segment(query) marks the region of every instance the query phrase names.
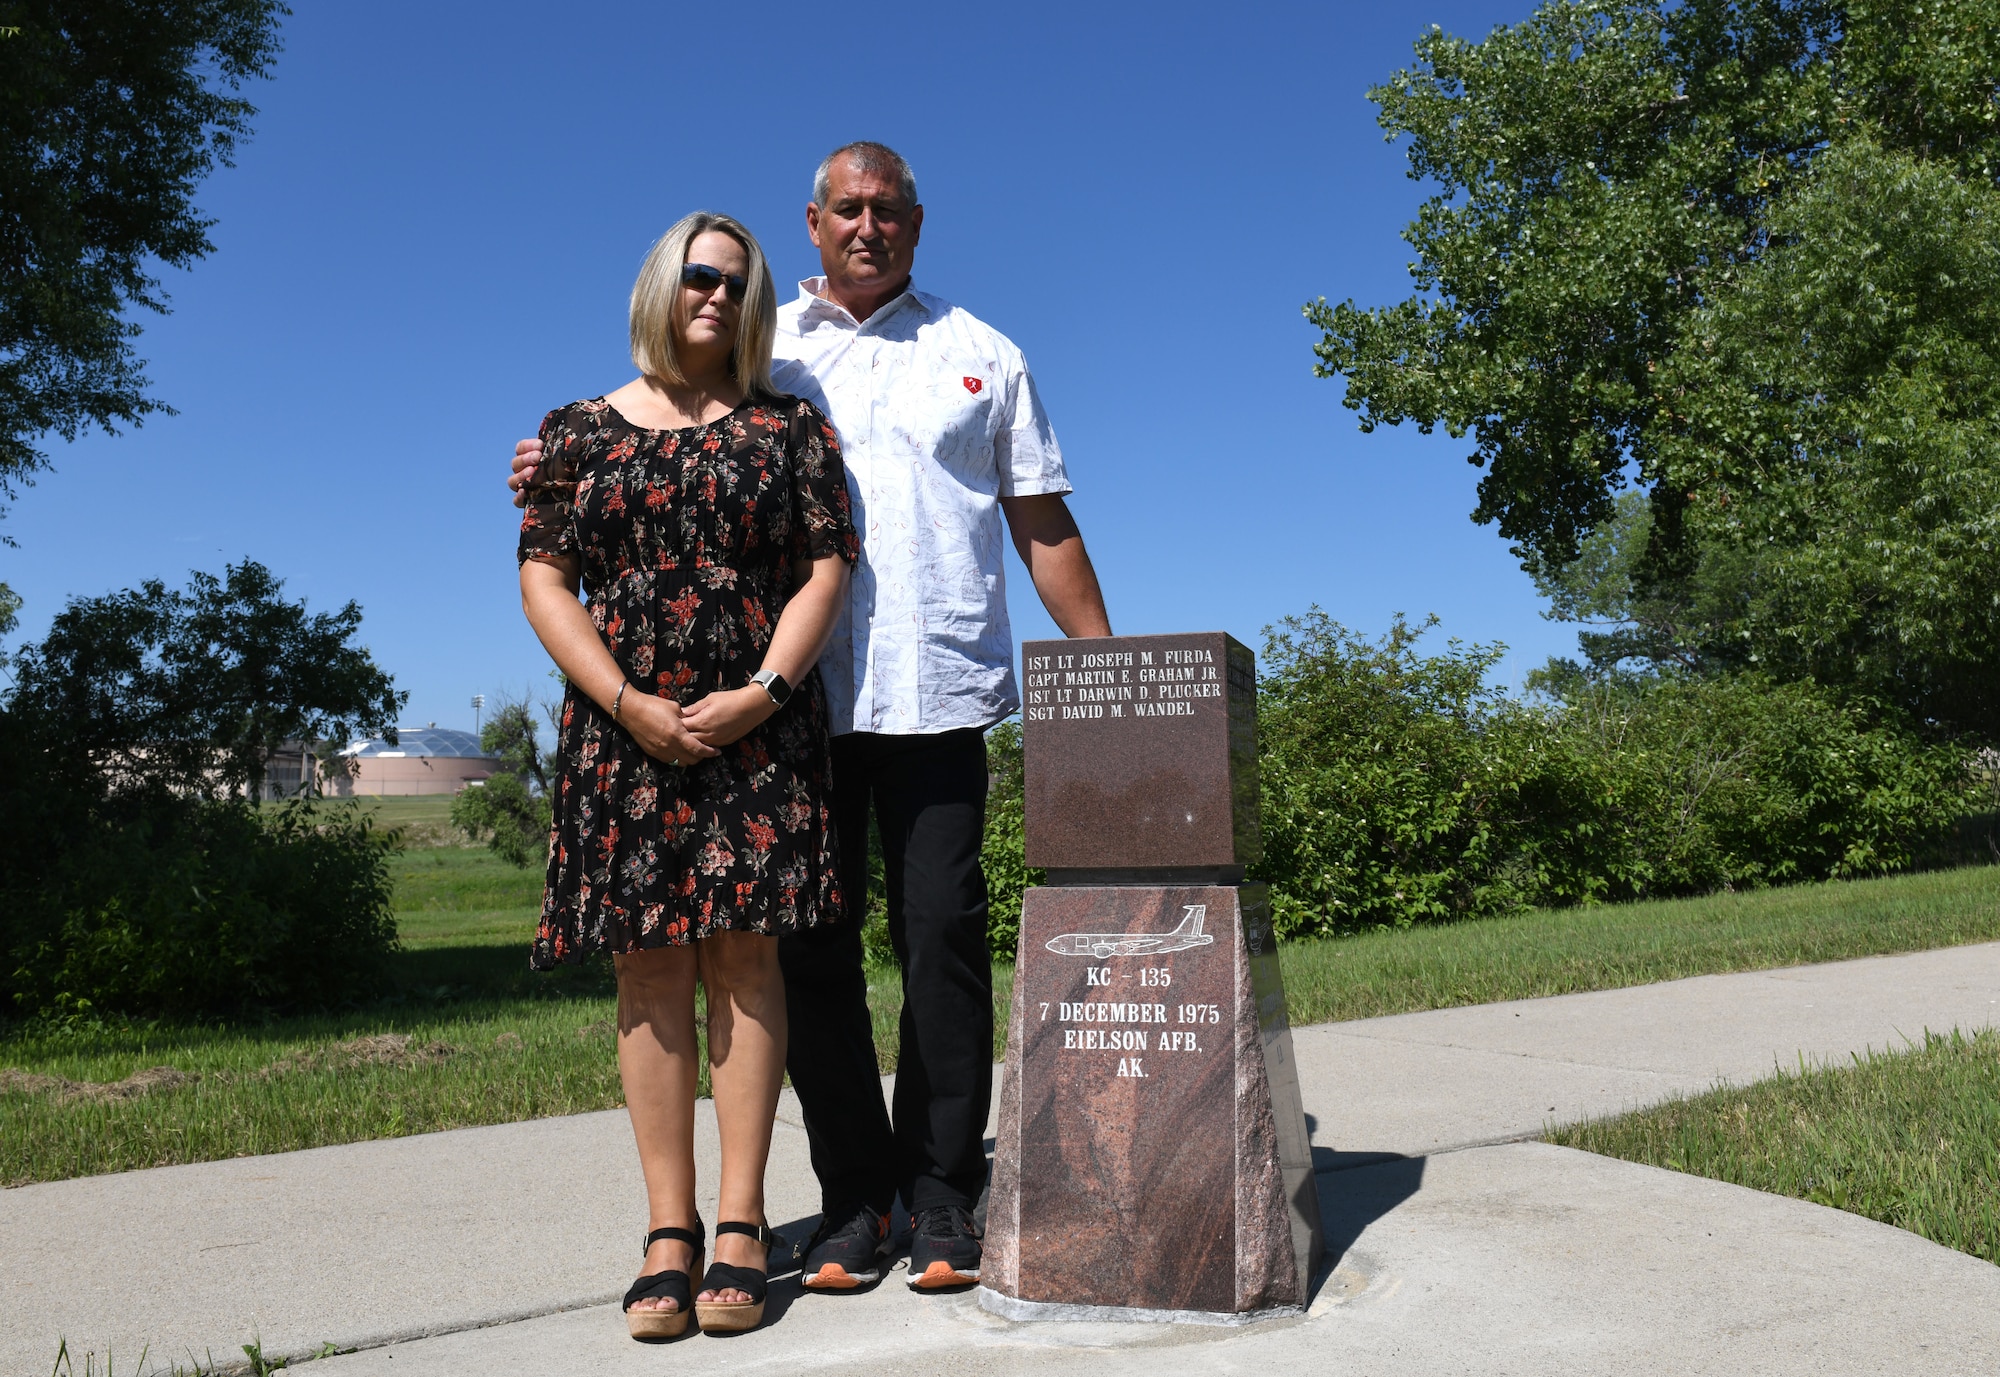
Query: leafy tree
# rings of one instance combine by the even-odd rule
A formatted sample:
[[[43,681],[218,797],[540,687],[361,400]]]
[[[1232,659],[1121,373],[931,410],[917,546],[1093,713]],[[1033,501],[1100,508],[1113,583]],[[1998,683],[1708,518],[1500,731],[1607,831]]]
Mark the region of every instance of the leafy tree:
[[[1388,308],[1312,303],[1320,374],[1343,376],[1364,429],[1406,421],[1477,437],[1472,462],[1484,468],[1475,520],[1494,522],[1544,588],[1605,591],[1570,608],[1626,614],[1590,651],[1607,664],[1633,655],[1656,666],[1823,676],[1950,726],[1996,731],[1996,708],[1971,685],[1981,665],[1992,679],[1995,612],[1972,544],[1993,450],[1979,423],[1995,336],[1989,227],[2000,156],[2000,0],[1945,0],[1920,7],[1836,0],[1553,0],[1526,21],[1473,43],[1433,31],[1417,43],[1419,63],[1372,92],[1390,138],[1407,135],[1412,176],[1438,185],[1408,230],[1418,295]],[[1884,541],[1908,501],[1924,535]],[[1642,506],[1614,502],[1628,482],[1645,494]],[[1862,337],[1840,341],[1846,312]]]
[[[1660,427],[1659,483],[1682,494],[1688,588],[1700,589],[1703,612],[1682,634],[1704,659],[1842,687],[1889,701],[1913,716],[2000,740],[2000,251],[2000,188],[1959,178],[1947,167],[1854,136],[1824,155],[1810,176],[1772,208],[1773,247],[1690,317],[1685,344],[1661,371],[1672,411]]]
[[[1759,251],[1763,205],[1823,140],[1833,98],[1823,54],[1839,35],[1836,6],[1811,0],[1556,3],[1476,44],[1433,29],[1416,43],[1419,64],[1370,91],[1390,138],[1407,135],[1411,177],[1439,184],[1403,235],[1418,252],[1411,269],[1420,294],[1390,308],[1312,303],[1306,314],[1324,331],[1316,372],[1347,377],[1346,405],[1361,412],[1363,429],[1406,421],[1477,437],[1472,462],[1484,468],[1475,520],[1496,523],[1529,567],[1569,564],[1582,537],[1610,516],[1612,495],[1630,466],[1648,470],[1656,362],[1673,351],[1678,325],[1700,301],[1710,272]]]
[[[17,653],[13,689],[0,699],[0,1011],[67,1020],[119,1015],[189,1018],[326,1008],[379,993],[396,939],[386,855],[392,842],[353,807],[307,799],[267,809],[253,805],[269,748],[288,737],[347,737],[387,726],[404,699],[364,651],[351,645],[360,610],[310,614],[262,566],[247,562],[174,591],[152,581],[135,590],[69,603],[43,639]]]
[[[0,582],[0,635],[10,634],[18,624],[18,613],[22,603],[21,598],[6,584]]]
[[[227,165],[255,110],[238,93],[246,80],[267,74],[278,50],[277,23],[288,8],[277,0],[0,0],[0,234],[0,498],[47,461],[32,441],[50,431],[72,440],[89,423],[109,430],[167,408],[148,396],[127,307],[164,312],[167,298],[149,268],[156,262],[184,269],[213,250],[206,221],[193,204],[194,190],[217,162]]]
[[[106,597],[74,599],[54,620],[46,639],[17,653],[10,711],[34,723],[39,739],[83,762],[114,789],[150,788],[212,796],[242,790],[259,797],[267,758],[285,740],[344,741],[360,735],[393,734],[395,716],[407,698],[363,648],[351,644],[362,614],[352,601],[335,613],[314,613],[282,596],[282,584],[260,563],[229,565],[222,579],[196,571],[187,590],[170,590],[157,580]]]
[[[451,813],[453,823],[475,839],[485,835],[492,851],[521,867],[546,861],[551,822],[551,798],[546,756],[539,740],[539,719],[545,719],[559,731],[558,708],[527,699],[502,699],[481,733],[481,749],[501,759],[494,773],[482,784],[464,789],[454,798]]]

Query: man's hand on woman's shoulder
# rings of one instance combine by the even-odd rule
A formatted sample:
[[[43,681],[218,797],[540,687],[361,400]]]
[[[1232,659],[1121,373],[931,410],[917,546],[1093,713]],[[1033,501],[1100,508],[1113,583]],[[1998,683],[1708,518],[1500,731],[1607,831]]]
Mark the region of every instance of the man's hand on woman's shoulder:
[[[525,488],[534,481],[542,455],[543,447],[539,438],[529,438],[518,441],[511,463],[511,472],[506,484],[512,493],[513,506],[524,507],[526,503]]]

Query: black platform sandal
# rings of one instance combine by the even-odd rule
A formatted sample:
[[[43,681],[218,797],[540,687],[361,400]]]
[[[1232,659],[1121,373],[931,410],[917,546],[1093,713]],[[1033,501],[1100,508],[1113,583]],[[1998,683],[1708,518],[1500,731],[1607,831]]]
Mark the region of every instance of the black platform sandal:
[[[685,1332],[693,1309],[689,1273],[684,1270],[665,1270],[637,1277],[625,1295],[623,1305],[631,1338],[648,1340],[676,1338]],[[646,1235],[642,1248],[642,1257],[654,1243],[663,1239],[688,1243],[695,1249],[697,1262],[704,1245],[704,1230],[698,1215],[693,1231],[670,1226],[656,1229]],[[631,1307],[640,1300],[669,1299],[676,1301],[678,1309],[671,1312],[653,1308],[634,1312]]]
[[[704,1332],[737,1332],[754,1328],[762,1321],[767,1293],[767,1271],[716,1262],[708,1267],[700,1287],[704,1291],[739,1290],[752,1297],[748,1302],[697,1301],[694,1306],[697,1323]],[[768,1269],[768,1250],[778,1239],[766,1225],[731,1221],[717,1224],[716,1236],[731,1233],[748,1235],[767,1247],[766,1265]]]

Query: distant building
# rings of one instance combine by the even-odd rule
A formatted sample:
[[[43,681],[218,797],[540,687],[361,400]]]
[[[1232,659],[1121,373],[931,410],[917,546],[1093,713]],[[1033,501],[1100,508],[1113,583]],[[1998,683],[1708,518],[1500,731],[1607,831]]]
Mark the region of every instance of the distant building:
[[[420,728],[398,728],[398,741],[392,745],[381,737],[355,742],[339,753],[355,766],[352,777],[336,776],[328,781],[326,792],[335,796],[402,796],[455,794],[471,783],[482,782],[496,772],[500,758],[484,754],[474,733],[437,727],[434,723]]]
[[[280,800],[295,797],[306,791],[304,785],[318,776],[319,767],[312,745],[296,740],[287,740],[265,759],[263,798],[267,800]]]

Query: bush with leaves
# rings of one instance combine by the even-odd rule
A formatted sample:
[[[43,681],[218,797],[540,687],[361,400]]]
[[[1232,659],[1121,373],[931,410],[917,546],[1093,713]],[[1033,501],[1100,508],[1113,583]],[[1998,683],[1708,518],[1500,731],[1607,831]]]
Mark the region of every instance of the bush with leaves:
[[[1023,898],[1026,888],[1044,883],[1045,872],[1027,867],[1024,858],[1024,803],[1025,781],[1021,723],[1009,720],[994,727],[986,734],[989,782],[981,862],[988,889],[989,947],[996,959],[1012,962],[1016,957]]]
[[[267,751],[281,739],[385,728],[402,697],[353,639],[360,610],[310,615],[261,566],[245,563],[219,579],[198,575],[187,592],[152,583],[108,597],[75,600],[57,616],[48,636],[14,656],[15,683],[0,707],[0,1014],[201,1018],[331,1007],[378,990],[395,935],[384,855],[391,842],[349,807],[307,801],[266,809],[253,805]]]
[[[1399,620],[1379,641],[1358,636],[1316,610],[1276,627],[1267,642],[1259,713],[1265,858],[1252,875],[1271,881],[1275,922],[1282,936],[1299,936],[1499,914],[1535,904],[1551,906],[1870,874],[1908,867],[1984,801],[1962,748],[1928,741],[1881,708],[1842,701],[1810,682],[1776,683],[1761,678],[1570,680],[1555,701],[1522,701],[1485,684],[1500,648],[1453,643],[1434,656],[1418,651],[1422,631]]]
[[[1966,750],[1926,741],[1878,706],[1846,702],[1814,684],[1741,676],[1620,683],[1575,688],[1552,718],[1570,778],[1576,780],[1606,881],[1603,897],[1622,898],[1860,876],[1908,868],[1959,821],[1986,805]],[[1524,838],[1527,855],[1550,855],[1564,843],[1544,825]]]
[[[1281,935],[1441,920],[1509,911],[1535,899],[1538,888],[1513,868],[1521,779],[1548,735],[1546,717],[1485,685],[1501,649],[1451,642],[1442,654],[1423,656],[1415,649],[1425,630],[1399,619],[1379,642],[1361,637],[1315,610],[1287,620],[1268,634],[1259,693],[1259,742],[1264,858],[1251,875],[1273,881],[1274,921]]]
[[[106,1014],[182,1020],[331,1008],[376,996],[387,986],[387,961],[397,942],[386,857],[392,842],[351,805],[302,800],[261,809],[240,800],[204,801],[167,797],[125,806],[57,853],[29,886],[8,889],[4,989],[15,1014],[86,1018]]]
[[[546,756],[539,739],[539,719],[545,718],[556,728],[558,709],[525,699],[503,699],[480,735],[482,750],[500,759],[494,773],[483,783],[467,787],[455,797],[450,811],[453,823],[475,839],[485,838],[491,850],[518,867],[546,862],[551,825],[551,798]]]

